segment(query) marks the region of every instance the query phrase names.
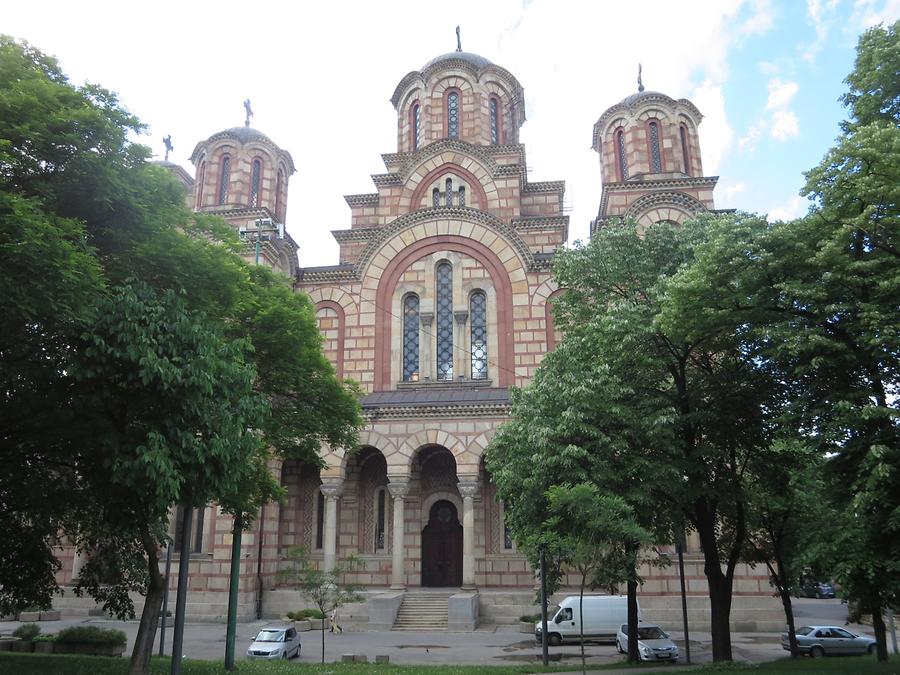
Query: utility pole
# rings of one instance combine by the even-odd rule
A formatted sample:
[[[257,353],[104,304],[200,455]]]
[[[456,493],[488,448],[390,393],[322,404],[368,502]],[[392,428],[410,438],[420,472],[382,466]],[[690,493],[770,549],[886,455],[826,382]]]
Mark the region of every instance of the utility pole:
[[[230,573],[226,640],[225,669],[232,672],[235,668],[235,649],[238,591],[240,580],[240,564],[242,531],[243,525],[242,513],[238,512],[234,518]]]
[[[179,570],[176,601],[176,609],[170,675],[181,675],[181,669],[187,586],[189,571],[190,545],[192,522],[192,509],[189,501],[183,505],[182,535],[180,551]]]
[[[541,589],[541,615],[542,629],[541,633],[542,643],[542,662],[545,667],[549,665],[548,642],[548,620],[546,570],[545,553],[545,546],[542,542],[540,546],[540,567]]]
[[[685,544],[685,536],[683,528],[676,544],[676,548],[678,556],[680,577],[684,637],[685,643],[686,663],[691,665],[690,649],[689,630],[686,597],[686,587],[684,570],[683,551]]]
[[[175,542],[169,542],[166,551],[165,578],[165,589],[163,597],[161,622],[159,648],[159,657],[164,655],[165,642],[166,622],[168,610],[167,608],[170,583],[170,577],[172,554],[172,549]]]

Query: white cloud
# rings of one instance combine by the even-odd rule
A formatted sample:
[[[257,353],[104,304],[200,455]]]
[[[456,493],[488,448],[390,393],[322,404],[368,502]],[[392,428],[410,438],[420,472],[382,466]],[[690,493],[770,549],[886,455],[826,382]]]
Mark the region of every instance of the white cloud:
[[[837,8],[840,0],[807,0],[807,13],[816,35],[814,41],[803,49],[802,58],[810,63],[814,63],[816,56],[827,43],[831,27],[834,22]]]
[[[772,137],[780,142],[799,135],[799,125],[796,115],[792,111],[778,110],[773,113],[770,131]]]
[[[752,150],[755,146],[758,140],[767,127],[767,121],[764,119],[760,119],[748,129],[746,134],[738,140],[738,148],[741,150]]]
[[[796,82],[783,82],[777,78],[770,81],[768,85],[769,95],[766,108],[770,110],[786,109],[796,94],[799,88]]]
[[[793,196],[785,203],[770,209],[768,213],[768,221],[786,221],[798,218],[805,215],[808,211],[810,203],[807,198],[799,196]]]
[[[723,158],[732,145],[734,133],[727,119],[724,95],[721,87],[708,80],[694,90],[691,98],[698,107],[705,115],[701,132],[703,155],[703,165],[704,173],[708,175],[715,175],[718,171]]]
[[[730,204],[736,196],[745,192],[746,188],[746,184],[743,182],[729,184],[727,183],[717,185],[716,190],[717,195],[716,202],[721,203]]]
[[[889,24],[897,20],[900,15],[900,0],[856,0],[853,9],[852,32],[856,33],[867,28],[881,23]]]

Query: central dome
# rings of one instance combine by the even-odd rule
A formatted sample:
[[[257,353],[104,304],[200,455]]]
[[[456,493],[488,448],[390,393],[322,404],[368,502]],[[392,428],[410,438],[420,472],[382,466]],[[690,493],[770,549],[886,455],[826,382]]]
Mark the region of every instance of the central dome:
[[[467,62],[477,68],[482,68],[486,66],[491,65],[491,61],[479,55],[473,53],[461,51],[455,51],[440,55],[432,59],[423,66],[421,70],[424,71],[439,62],[453,60],[462,60]]]

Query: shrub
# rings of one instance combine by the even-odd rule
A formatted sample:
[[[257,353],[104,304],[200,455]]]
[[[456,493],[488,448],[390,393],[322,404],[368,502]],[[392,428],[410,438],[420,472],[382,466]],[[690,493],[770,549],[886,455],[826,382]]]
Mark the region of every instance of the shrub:
[[[535,623],[541,620],[541,614],[535,614],[533,615],[523,615],[519,617],[519,622],[530,623]]]
[[[28,623],[20,625],[13,633],[13,636],[26,641],[31,641],[40,633],[41,629],[36,623]]]
[[[52,642],[56,640],[56,634],[40,634],[33,639],[34,642]]]
[[[125,644],[127,640],[125,633],[119,630],[109,629],[105,629],[94,626],[74,626],[61,630],[57,635],[56,642],[63,643],[102,644]]]
[[[324,619],[324,615],[320,610],[313,608],[308,608],[290,612],[287,613],[287,617],[293,620],[320,619]]]

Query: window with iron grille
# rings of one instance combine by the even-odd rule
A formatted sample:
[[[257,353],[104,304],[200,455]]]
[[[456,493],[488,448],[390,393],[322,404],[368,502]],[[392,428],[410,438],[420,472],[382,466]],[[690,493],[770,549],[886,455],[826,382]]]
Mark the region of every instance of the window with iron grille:
[[[251,176],[251,183],[249,205],[251,207],[255,207],[259,206],[259,200],[262,164],[261,160],[257,159],[252,161]]]
[[[685,126],[681,124],[680,131],[681,142],[682,148],[683,168],[685,175],[691,175],[687,134]]]
[[[436,326],[437,338],[436,342],[437,352],[437,380],[453,380],[453,290],[452,267],[448,262],[442,262],[437,266],[436,275]]]
[[[386,492],[385,488],[379,488],[377,495],[377,510],[376,517],[375,538],[374,547],[376,551],[385,549],[386,508]]]
[[[418,381],[419,377],[419,297],[411,293],[404,298],[403,315],[403,381]]]
[[[661,173],[662,171],[659,140],[659,125],[655,122],[650,122],[649,125],[650,149],[651,161],[651,173]]]
[[[445,186],[446,204],[449,207],[453,205],[453,197],[452,193],[453,189],[452,180],[451,178],[447,178],[445,182]]]
[[[495,98],[490,98],[490,124],[491,144],[499,144],[499,111],[498,100]]]
[[[226,155],[221,159],[221,167],[219,185],[218,205],[223,205],[226,203],[228,195],[228,189],[230,178],[230,156]]]
[[[459,138],[459,92],[452,91],[448,94],[447,101],[447,120],[448,138],[454,139]]]
[[[466,191],[464,186],[460,186],[458,193],[458,206],[463,207],[466,205]]]
[[[475,291],[470,298],[470,313],[471,365],[471,376],[472,380],[488,378],[488,371],[487,327],[486,316],[486,297],[483,291]]]
[[[619,177],[622,182],[628,178],[628,174],[624,133],[621,129],[616,134],[617,156],[620,176]]]

